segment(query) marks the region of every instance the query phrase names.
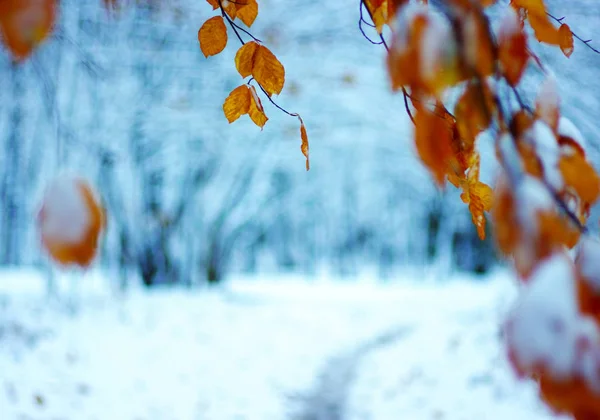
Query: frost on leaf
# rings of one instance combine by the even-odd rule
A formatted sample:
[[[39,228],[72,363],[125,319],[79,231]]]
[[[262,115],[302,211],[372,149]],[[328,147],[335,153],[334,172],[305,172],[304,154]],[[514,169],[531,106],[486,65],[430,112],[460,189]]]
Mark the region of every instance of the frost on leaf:
[[[464,77],[459,65],[456,46],[451,26],[446,17],[432,11],[428,7],[417,4],[411,4],[401,8],[393,23],[393,36],[389,54],[387,58],[388,74],[391,81],[392,89],[396,90],[403,86],[407,86],[411,88],[413,94],[417,96],[421,93],[429,94],[440,97],[445,88],[461,81]]]
[[[549,77],[545,79],[540,88],[536,101],[536,107],[535,111],[537,117],[544,121],[547,125],[551,127],[554,132],[557,132],[560,114],[559,108],[560,106],[558,91],[555,79]]]
[[[42,244],[54,260],[63,265],[78,265],[82,267],[89,266],[96,254],[100,234],[104,228],[105,220],[105,213],[90,185],[81,179],[64,176],[53,181],[48,187],[43,198],[42,206],[38,214],[38,224],[40,231]]]
[[[57,9],[57,4],[56,0],[0,0],[0,42],[4,43],[16,60],[20,61],[28,57],[37,46],[48,37],[53,27],[55,21]]]
[[[221,52],[225,48],[228,39],[226,27],[222,16],[214,16],[206,21],[201,27],[198,32],[198,38],[202,52],[207,57],[215,55]]]
[[[250,108],[251,100],[251,94],[248,85],[241,85],[233,90],[226,99],[223,106],[224,113],[229,123],[231,123],[238,119],[240,116],[248,113]]]

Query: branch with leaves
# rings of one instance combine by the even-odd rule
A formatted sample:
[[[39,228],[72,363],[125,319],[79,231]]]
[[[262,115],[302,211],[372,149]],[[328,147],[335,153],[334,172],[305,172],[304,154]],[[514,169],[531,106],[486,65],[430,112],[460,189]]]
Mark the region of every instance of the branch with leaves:
[[[235,65],[238,72],[243,79],[249,78],[248,82],[239,86],[233,90],[225,100],[223,107],[224,113],[230,124],[246,113],[254,123],[262,129],[268,120],[256,89],[252,83],[256,84],[268,100],[279,110],[290,116],[298,118],[300,123],[301,151],[306,159],[306,170],[310,169],[308,137],[304,123],[299,114],[288,111],[275,102],[273,95],[281,94],[285,81],[285,68],[273,53],[256,37],[235,22],[236,18],[250,29],[258,14],[258,5],[256,0],[239,0],[235,2],[228,0],[207,0],[214,10],[219,10],[222,15],[209,18],[200,28],[198,32],[198,38],[202,52],[207,58],[223,51],[228,41],[226,22],[234,33],[242,45],[238,50],[235,57]],[[245,42],[241,34],[248,36],[252,40]]]
[[[392,0],[363,0],[361,4],[361,31],[367,36],[362,27],[362,6],[367,8],[373,27],[388,50],[387,67],[392,89],[403,93],[407,112],[415,125],[415,145],[419,156],[441,188],[448,182],[463,190],[461,199],[468,205],[480,237],[485,237],[485,212],[492,212],[494,235],[499,249],[513,261],[518,277],[524,285],[522,298],[505,323],[505,337],[510,360],[518,374],[539,381],[543,399],[557,412],[572,414],[577,419],[600,418],[600,265],[600,241],[591,237],[585,225],[592,206],[600,197],[600,178],[587,158],[585,142],[579,130],[561,114],[556,82],[548,77],[540,86],[534,107],[528,106],[519,93],[518,86],[530,63],[534,63],[546,73],[544,65],[528,46],[529,39],[525,27],[529,25],[536,41],[559,47],[567,58],[574,52],[574,37],[596,52],[589,42],[576,35],[564,21],[548,12],[543,0],[513,0],[506,9],[497,32],[493,31],[484,9],[497,3],[493,0],[447,0],[435,8],[426,1]],[[480,159],[476,145],[484,131],[495,136],[496,155],[503,172],[494,189],[479,181]],[[444,105],[445,93],[453,88],[462,92],[451,114]],[[382,35],[385,24],[389,26],[392,36],[388,47]],[[560,308],[549,301],[555,292],[565,301]],[[506,99],[515,96],[518,107],[511,107],[511,100],[500,101],[502,93]],[[557,275],[561,290],[553,291],[552,284]],[[568,249],[575,249],[576,260],[569,258]],[[558,353],[549,338],[561,343]],[[416,112],[409,112],[408,97]],[[540,295],[540,290],[548,290],[550,295]]]

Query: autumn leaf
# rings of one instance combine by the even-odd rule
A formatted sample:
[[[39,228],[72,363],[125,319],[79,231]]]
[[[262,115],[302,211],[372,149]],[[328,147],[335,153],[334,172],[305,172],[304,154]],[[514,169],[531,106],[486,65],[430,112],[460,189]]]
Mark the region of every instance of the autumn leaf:
[[[514,87],[518,84],[524,72],[529,58],[529,54],[527,48],[527,39],[523,29],[520,24],[516,13],[509,9],[507,14],[502,21],[499,32],[498,43],[498,54],[503,73],[508,83]]]
[[[222,16],[214,16],[206,21],[198,31],[198,39],[200,43],[200,47],[205,57],[213,56],[221,52],[225,48],[228,39],[226,27]]]
[[[495,107],[490,91],[485,83],[474,82],[469,84],[464,92],[458,101],[454,111],[457,121],[457,125],[460,136],[464,141],[475,142],[476,137],[490,125],[492,116],[490,114]]]
[[[48,187],[43,199],[42,205],[37,217],[38,225],[40,231],[42,244],[51,257],[58,263],[64,265],[77,265],[83,267],[89,266],[97,253],[99,238],[105,227],[106,219],[106,214],[91,186],[80,178],[63,176],[54,180]]]
[[[250,86],[251,97],[250,98],[249,116],[254,123],[262,129],[268,120],[265,113],[261,102],[254,87],[255,86]]]
[[[219,8],[219,4],[218,0],[207,0],[207,1],[213,8],[213,10],[215,10]]]
[[[472,220],[477,229],[478,235],[481,240],[485,239],[485,230],[486,220],[483,212],[492,210],[493,198],[493,190],[487,185],[479,181],[480,163],[479,155],[475,155],[467,177],[466,182],[461,183],[463,190],[461,198],[464,203],[469,204],[469,210],[472,216]]]
[[[254,58],[256,52],[260,46],[257,42],[252,41],[243,45],[237,52],[235,58],[235,62],[236,68],[241,76],[245,78],[251,75],[253,70],[254,64]]]
[[[388,11],[389,9],[388,4],[388,0],[363,0],[366,6],[375,26],[376,31],[381,34],[383,30],[383,26],[388,23]]]
[[[415,122],[415,140],[417,151],[422,161],[429,169],[438,185],[443,186],[447,170],[447,163],[453,154],[452,147],[452,131],[450,125],[443,119],[424,109],[419,109],[414,116]]]
[[[529,15],[530,14],[541,16],[545,15],[546,11],[546,8],[543,0],[512,0],[510,5],[516,8],[522,8],[528,11]]]
[[[298,118],[301,124],[300,128],[301,138],[301,151],[304,156],[305,156],[306,160],[306,171],[310,170],[309,153],[309,144],[306,129],[303,120],[298,114]]]
[[[13,55],[16,60],[20,61],[28,57],[37,46],[49,36],[55,21],[57,8],[57,4],[56,0],[0,0],[0,42],[3,42]]]
[[[232,123],[242,115],[249,113],[251,102],[251,95],[249,87],[246,85],[241,85],[233,90],[226,99],[223,106],[224,113],[229,123]]]
[[[582,201],[591,204],[597,200],[600,193],[600,179],[592,166],[588,162],[580,152],[575,152],[568,155],[561,156],[559,163],[559,168],[563,177],[565,184],[573,189]]]
[[[252,75],[255,79],[265,90],[269,95],[278,94],[282,91],[285,81],[285,70],[283,66],[272,52],[267,48],[259,44],[254,56],[254,64],[252,68]]]
[[[473,10],[465,16],[462,26],[464,45],[464,54],[469,64],[476,72],[479,77],[487,76],[493,73],[495,64],[494,55],[494,49],[495,47],[488,29],[487,21],[483,15]]]
[[[238,7],[237,12],[237,18],[241,20],[246,26],[251,27],[255,20],[258,14],[258,4],[256,0],[248,0],[247,4]]]
[[[559,39],[560,47],[566,57],[570,57],[574,50],[574,46],[573,35],[568,25],[563,23],[559,28]]]
[[[528,19],[530,24],[534,31],[534,35],[538,41],[552,45],[560,45],[561,40],[558,29],[553,25],[545,14],[540,16],[533,14],[529,14]]]

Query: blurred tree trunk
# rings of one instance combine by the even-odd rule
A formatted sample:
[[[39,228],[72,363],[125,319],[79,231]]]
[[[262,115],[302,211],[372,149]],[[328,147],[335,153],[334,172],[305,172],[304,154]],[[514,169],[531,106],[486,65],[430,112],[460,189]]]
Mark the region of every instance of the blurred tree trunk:
[[[24,234],[22,227],[21,215],[24,209],[22,205],[22,195],[20,191],[21,181],[21,144],[23,140],[23,118],[24,76],[22,67],[15,63],[11,67],[10,73],[12,90],[12,110],[9,123],[8,137],[5,144],[5,152],[6,160],[0,195],[0,201],[2,205],[2,225],[0,229],[2,245],[0,255],[0,264],[17,265],[20,261],[21,240],[19,236]]]

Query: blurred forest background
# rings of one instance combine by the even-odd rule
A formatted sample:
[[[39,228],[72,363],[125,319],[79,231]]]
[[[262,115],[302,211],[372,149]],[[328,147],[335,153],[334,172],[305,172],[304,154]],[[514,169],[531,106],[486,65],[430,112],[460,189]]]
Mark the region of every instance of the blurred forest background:
[[[14,65],[5,51],[0,54],[0,265],[49,266],[41,250],[34,221],[44,187],[56,174],[66,171],[84,175],[96,186],[108,211],[108,229],[97,264],[110,272],[123,289],[130,283],[197,285],[219,281],[231,273],[294,272],[310,276],[324,269],[340,277],[353,276],[368,268],[384,279],[401,270],[434,266],[445,273],[455,270],[484,273],[497,261],[492,240],[479,241],[467,210],[452,185],[439,192],[414,154],[411,125],[403,108],[402,97],[391,95],[384,69],[384,49],[370,44],[358,31],[358,5],[341,2],[264,0],[253,33],[271,47],[286,67],[286,87],[277,101],[286,108],[303,116],[311,143],[311,171],[305,173],[297,122],[264,101],[269,122],[262,132],[244,117],[230,126],[220,108],[227,92],[242,82],[232,63],[238,41],[232,36],[224,54],[206,60],[200,52],[196,36],[198,27],[212,12],[208,4],[186,0],[137,2],[111,17],[100,2],[62,1],[56,33],[26,62]],[[555,51],[536,45],[539,54],[555,69],[566,104],[562,110],[589,138],[599,133],[586,109],[600,109],[597,96],[580,97],[569,83],[595,83],[591,53],[578,44],[570,61]],[[484,164],[483,181],[494,185],[494,168],[491,141],[481,141]],[[524,84],[525,96],[532,101],[541,75],[533,71]],[[573,21],[586,10],[568,7]]]

